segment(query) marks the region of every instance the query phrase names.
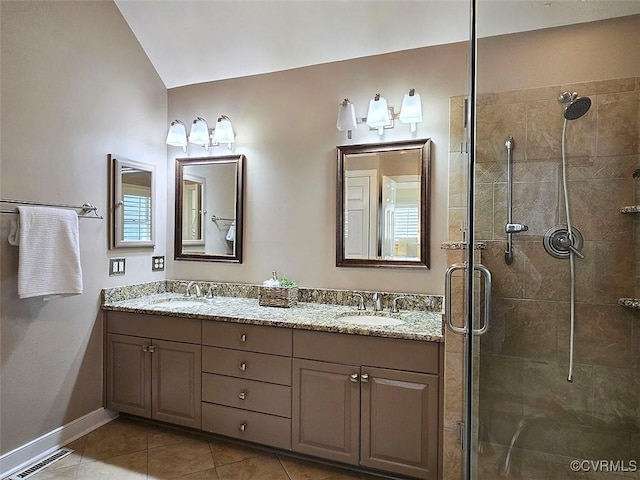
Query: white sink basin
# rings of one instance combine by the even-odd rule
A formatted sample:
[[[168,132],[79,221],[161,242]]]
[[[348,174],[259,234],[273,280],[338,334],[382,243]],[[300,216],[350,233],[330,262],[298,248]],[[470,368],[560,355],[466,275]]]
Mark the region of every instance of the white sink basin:
[[[388,317],[383,316],[363,315],[353,315],[351,316],[346,316],[340,317],[341,321],[349,324],[371,326],[388,326],[404,324],[404,321],[399,319]]]

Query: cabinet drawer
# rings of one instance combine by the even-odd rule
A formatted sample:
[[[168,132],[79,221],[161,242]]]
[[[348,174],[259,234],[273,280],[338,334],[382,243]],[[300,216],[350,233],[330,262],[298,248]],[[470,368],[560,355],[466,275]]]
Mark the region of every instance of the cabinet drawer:
[[[434,374],[439,374],[439,349],[440,343],[342,334],[297,330],[294,334],[294,357],[338,363],[388,368]]]
[[[202,366],[203,372],[211,373],[291,386],[291,358],[215,347],[203,347]]]
[[[202,403],[202,430],[240,439],[289,450],[291,449],[291,419],[207,403]]]
[[[244,379],[204,373],[202,377],[202,401],[213,403],[289,418],[291,417],[291,387]]]
[[[207,345],[280,355],[291,356],[292,352],[292,330],[285,328],[255,325],[229,323],[212,321],[203,321],[202,330],[202,338],[203,344]]]
[[[107,332],[142,337],[199,344],[201,343],[201,320],[195,319],[154,315],[109,311],[107,314]]]

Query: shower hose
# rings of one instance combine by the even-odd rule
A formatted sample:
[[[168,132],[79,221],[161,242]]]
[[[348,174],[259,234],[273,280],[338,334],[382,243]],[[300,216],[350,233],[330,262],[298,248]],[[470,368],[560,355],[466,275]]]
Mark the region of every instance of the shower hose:
[[[575,323],[575,255],[572,249],[569,250],[570,270],[570,332],[569,355],[569,365],[567,381],[573,382],[574,343]],[[567,184],[566,137],[566,129],[568,121],[565,117],[563,126],[561,147],[562,151],[562,175],[564,199],[568,238],[572,246],[574,240],[571,222],[568,191]]]

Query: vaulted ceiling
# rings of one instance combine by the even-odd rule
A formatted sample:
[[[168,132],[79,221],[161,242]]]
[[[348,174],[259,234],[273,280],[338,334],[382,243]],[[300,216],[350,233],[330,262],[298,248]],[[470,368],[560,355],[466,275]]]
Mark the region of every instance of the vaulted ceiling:
[[[469,2],[464,0],[128,0],[114,0],[162,79],[168,88],[210,81],[246,76],[415,48],[468,40],[469,34]],[[640,0],[479,0],[478,17],[478,36],[489,36],[597,20],[611,17],[640,14]]]

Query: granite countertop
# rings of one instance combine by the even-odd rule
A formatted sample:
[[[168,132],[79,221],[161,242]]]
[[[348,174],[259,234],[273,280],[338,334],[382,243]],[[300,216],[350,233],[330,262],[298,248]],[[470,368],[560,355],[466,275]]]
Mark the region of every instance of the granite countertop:
[[[340,305],[316,303],[299,303],[289,308],[268,307],[260,306],[257,299],[220,296],[210,298],[196,298],[186,304],[184,295],[179,293],[157,293],[124,300],[105,301],[101,307],[105,310],[193,318],[207,320],[275,326],[300,329],[415,340],[443,342],[442,313],[414,310],[401,310],[399,314],[392,314],[387,310],[381,312],[365,311],[358,311],[355,307]],[[346,315],[370,315],[392,317],[402,320],[403,324],[384,326],[355,325],[339,320]]]

